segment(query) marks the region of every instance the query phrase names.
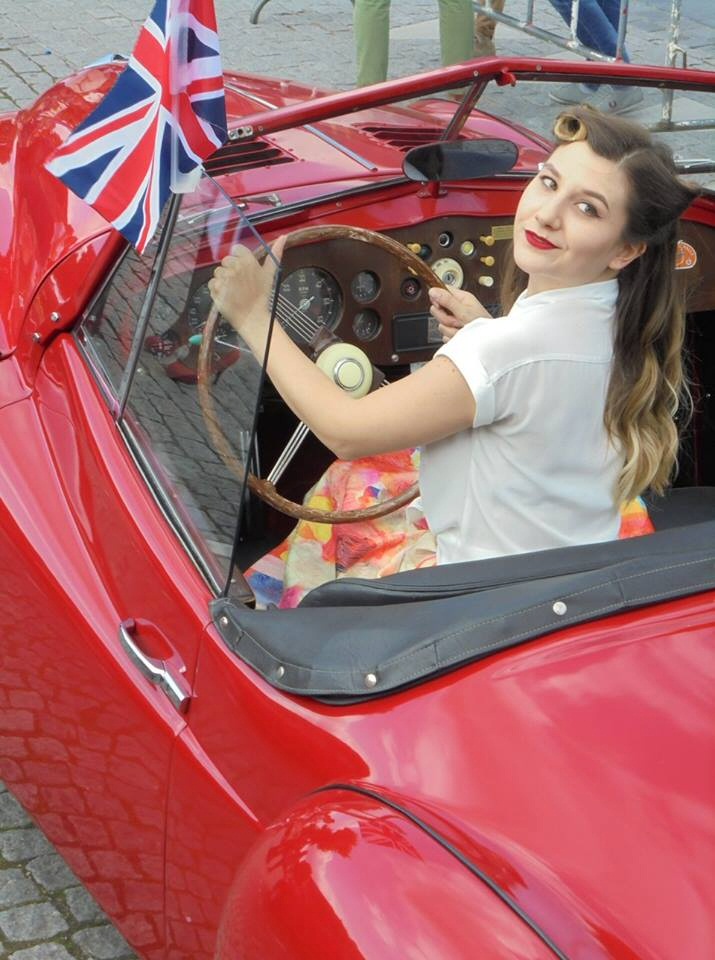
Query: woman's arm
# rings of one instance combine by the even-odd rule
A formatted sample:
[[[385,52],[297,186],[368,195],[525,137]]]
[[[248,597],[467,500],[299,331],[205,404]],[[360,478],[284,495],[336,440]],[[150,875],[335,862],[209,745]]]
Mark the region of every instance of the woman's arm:
[[[449,359],[437,358],[412,375],[359,399],[351,398],[324,375],[301,351],[276,322],[272,336],[266,371],[287,404],[340,459],[347,459],[393,451],[434,441],[471,426],[475,415],[475,400],[465,380]],[[247,248],[236,248],[217,269],[209,285],[213,299],[221,313],[238,331],[258,357],[263,356],[269,328],[269,302],[275,270],[270,259],[261,267]],[[279,258],[284,244],[278,241],[273,253]]]

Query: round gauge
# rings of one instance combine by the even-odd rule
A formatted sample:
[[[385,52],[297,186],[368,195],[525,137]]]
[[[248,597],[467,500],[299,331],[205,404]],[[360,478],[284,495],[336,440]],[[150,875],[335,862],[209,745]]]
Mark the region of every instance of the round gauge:
[[[417,298],[421,291],[421,285],[419,280],[415,277],[409,277],[401,282],[400,290],[402,297],[409,300],[413,300]]]
[[[351,292],[354,299],[359,303],[367,303],[375,299],[378,293],[380,286],[379,278],[373,271],[362,271],[353,278],[351,285]]]
[[[380,333],[382,325],[378,315],[375,311],[367,309],[357,313],[353,321],[353,331],[358,339],[362,341],[368,341],[373,339]]]
[[[342,299],[340,287],[336,279],[328,271],[315,267],[301,267],[286,275],[280,285],[277,317],[288,331],[296,333],[301,340],[309,340],[318,326],[325,326],[332,330],[336,328],[340,318],[342,309]],[[297,310],[302,316],[296,315]]]
[[[208,284],[203,284],[193,292],[187,304],[185,313],[188,324],[192,331],[196,331],[202,328],[208,318],[209,313],[213,302],[209,291]]]

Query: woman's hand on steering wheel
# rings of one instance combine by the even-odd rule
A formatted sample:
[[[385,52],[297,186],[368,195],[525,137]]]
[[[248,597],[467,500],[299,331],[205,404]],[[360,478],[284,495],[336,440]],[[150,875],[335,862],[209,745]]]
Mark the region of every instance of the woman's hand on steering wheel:
[[[434,287],[429,289],[428,293],[431,305],[430,312],[437,319],[440,331],[445,342],[450,339],[460,328],[478,317],[487,317],[491,316],[481,302],[470,292],[457,288],[440,288]]]
[[[277,266],[281,259],[287,236],[281,236],[272,244],[270,255],[261,264],[247,247],[241,245],[235,246],[216,269],[208,285],[214,303],[221,314],[243,338],[258,357],[264,352],[270,321],[270,302]]]

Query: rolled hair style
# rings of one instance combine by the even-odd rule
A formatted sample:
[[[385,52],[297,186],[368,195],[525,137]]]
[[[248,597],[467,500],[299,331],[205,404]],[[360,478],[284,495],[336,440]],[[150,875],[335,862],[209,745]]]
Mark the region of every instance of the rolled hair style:
[[[678,180],[672,155],[666,144],[653,140],[648,131],[637,123],[599,112],[584,105],[558,115],[553,132],[559,145],[584,139],[596,154],[619,165],[629,181],[626,225],[622,239],[625,243],[646,244],[646,250],[618,273],[613,366],[606,398],[604,422],[609,435],[621,448],[625,457],[615,493],[617,502],[623,502],[650,489],[661,495],[669,484],[676,466],[679,437],[674,417],[681,406],[689,412],[690,401],[684,374],[683,348],[685,331],[685,308],[683,290],[675,275],[678,219],[699,192]],[[505,272],[502,306],[507,311],[527,284],[529,277],[514,264]]]

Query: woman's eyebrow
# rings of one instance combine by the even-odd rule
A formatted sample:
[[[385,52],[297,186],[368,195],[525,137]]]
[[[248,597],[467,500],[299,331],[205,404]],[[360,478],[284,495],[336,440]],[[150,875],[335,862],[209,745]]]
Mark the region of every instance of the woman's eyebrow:
[[[597,192],[588,190],[579,191],[587,196],[597,199],[602,202],[606,209],[610,211],[610,208],[608,202],[605,197],[601,194]]]

